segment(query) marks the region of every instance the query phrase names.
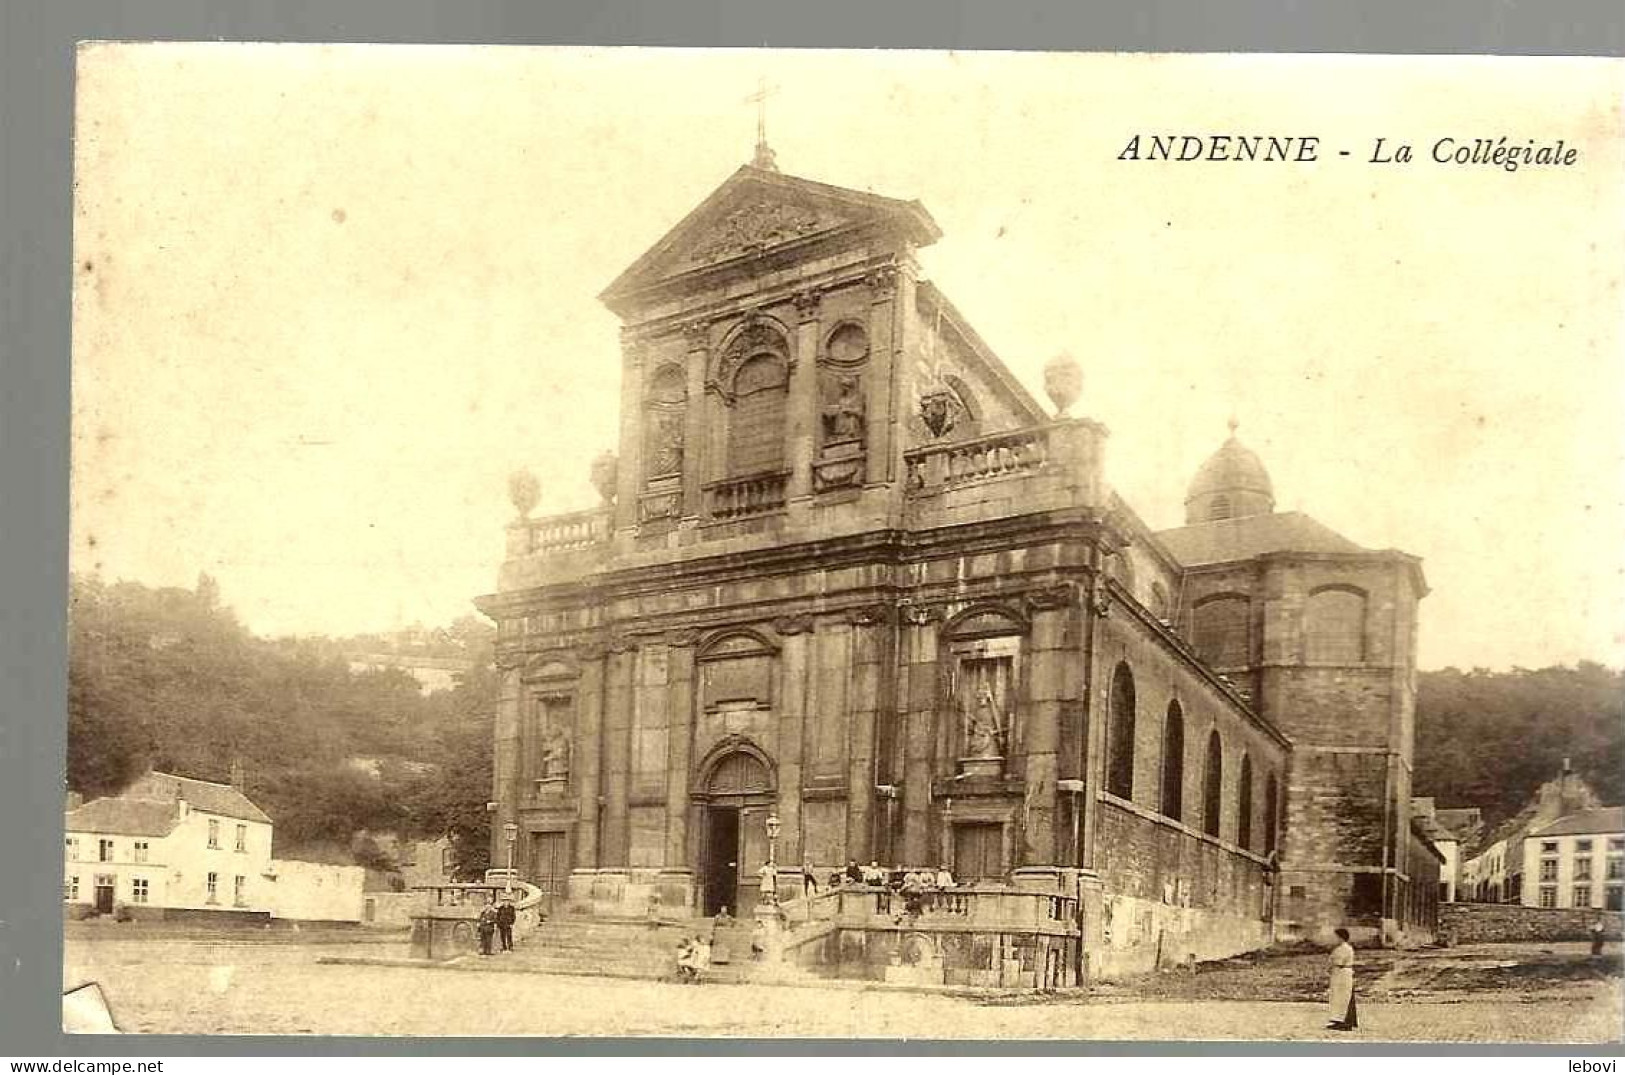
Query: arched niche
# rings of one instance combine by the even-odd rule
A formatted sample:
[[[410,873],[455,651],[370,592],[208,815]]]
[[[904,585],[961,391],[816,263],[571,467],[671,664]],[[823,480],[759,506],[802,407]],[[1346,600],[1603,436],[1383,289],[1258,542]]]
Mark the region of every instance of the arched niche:
[[[946,718],[940,723],[945,756],[957,759],[957,773],[964,776],[1002,777],[1006,758],[1018,752],[1022,728],[1022,649],[1029,622],[1012,610],[998,605],[974,605],[946,622],[943,633],[948,678]]]

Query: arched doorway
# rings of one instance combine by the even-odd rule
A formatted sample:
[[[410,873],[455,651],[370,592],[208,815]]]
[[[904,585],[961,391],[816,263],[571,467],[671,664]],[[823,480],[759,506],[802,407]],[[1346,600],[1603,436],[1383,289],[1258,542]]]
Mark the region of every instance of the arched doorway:
[[[767,839],[765,821],[773,806],[773,776],[765,758],[752,748],[738,747],[722,753],[709,766],[701,786],[702,840],[700,875],[703,880],[703,912],[711,917],[727,906],[735,916],[747,915],[754,909],[759,891],[758,871],[767,858]]]

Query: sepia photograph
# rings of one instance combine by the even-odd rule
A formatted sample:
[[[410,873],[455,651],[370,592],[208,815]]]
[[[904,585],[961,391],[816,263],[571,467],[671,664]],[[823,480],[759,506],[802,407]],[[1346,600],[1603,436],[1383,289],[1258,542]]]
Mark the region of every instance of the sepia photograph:
[[[1625,890],[1624,476],[1625,61],[1572,58],[83,42],[75,81],[70,570],[62,886],[63,1030],[80,1034],[1620,1044],[1625,1038],[1621,935]]]

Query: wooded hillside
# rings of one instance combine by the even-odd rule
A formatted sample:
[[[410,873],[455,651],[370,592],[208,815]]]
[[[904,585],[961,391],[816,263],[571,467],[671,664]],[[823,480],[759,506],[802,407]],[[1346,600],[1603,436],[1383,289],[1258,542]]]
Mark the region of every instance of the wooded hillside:
[[[1565,758],[1607,804],[1621,803],[1620,775],[1625,765],[1625,675],[1589,661],[1578,666],[1496,672],[1450,668],[1420,674],[1417,701],[1414,794],[1434,796],[1439,807],[1481,807],[1487,828],[1518,811],[1542,783],[1559,775]]]
[[[114,792],[148,767],[206,779],[227,780],[233,759],[244,763],[249,796],[273,817],[278,855],[314,846],[346,846],[361,829],[416,837],[459,836],[476,869],[485,857],[494,692],[489,629],[471,619],[442,639],[441,654],[462,653],[473,667],[452,690],[423,695],[413,677],[399,670],[352,671],[343,656],[348,640],[265,640],[250,634],[218,600],[217,589],[205,575],[195,590],[71,580],[67,774],[68,787],[89,797]],[[377,639],[366,639],[363,647],[377,653]]]

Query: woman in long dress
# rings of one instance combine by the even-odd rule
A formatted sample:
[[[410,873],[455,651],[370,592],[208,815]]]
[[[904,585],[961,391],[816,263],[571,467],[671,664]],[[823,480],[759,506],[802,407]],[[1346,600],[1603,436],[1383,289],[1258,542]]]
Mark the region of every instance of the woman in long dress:
[[[1329,954],[1330,974],[1328,1005],[1330,1019],[1326,1028],[1343,1031],[1353,1030],[1358,1026],[1354,988],[1354,951],[1349,941],[1350,935],[1346,928],[1339,928],[1334,931],[1338,941]]]

